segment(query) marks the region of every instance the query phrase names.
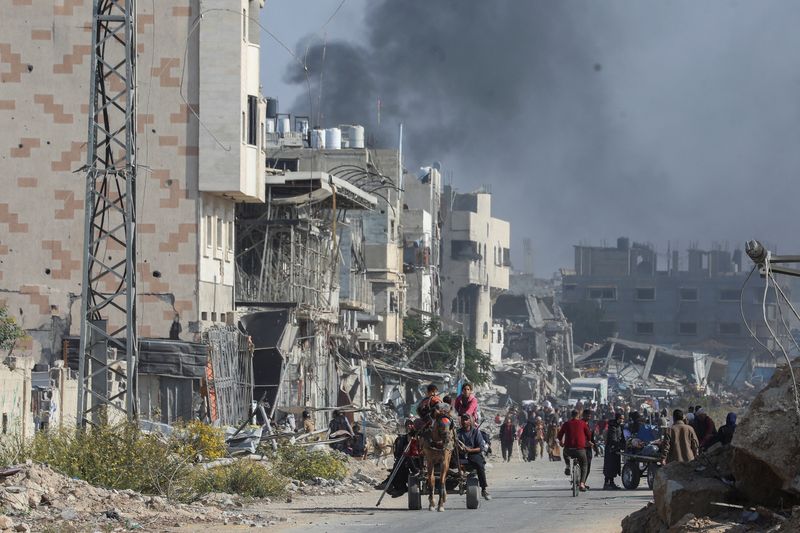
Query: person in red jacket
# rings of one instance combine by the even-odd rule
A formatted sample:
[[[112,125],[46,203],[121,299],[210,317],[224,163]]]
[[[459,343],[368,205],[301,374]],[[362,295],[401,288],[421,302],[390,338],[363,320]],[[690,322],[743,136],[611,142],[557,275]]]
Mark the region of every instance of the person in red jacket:
[[[559,443],[564,449],[564,454],[567,465],[565,469],[565,474],[570,476],[570,469],[569,458],[577,461],[580,467],[580,480],[579,489],[584,492],[587,490],[585,482],[588,474],[587,465],[586,448],[587,444],[591,439],[591,434],[588,425],[583,420],[579,419],[577,410],[571,410],[571,419],[563,424],[559,430],[557,436]]]

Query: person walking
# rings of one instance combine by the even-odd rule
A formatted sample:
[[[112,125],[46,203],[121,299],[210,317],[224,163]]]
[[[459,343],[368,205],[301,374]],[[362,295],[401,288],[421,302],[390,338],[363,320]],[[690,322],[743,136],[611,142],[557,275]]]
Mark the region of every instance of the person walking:
[[[624,415],[620,412],[615,415],[614,418],[608,421],[607,428],[605,435],[605,452],[603,462],[604,485],[603,490],[619,490],[620,488],[614,481],[615,477],[621,474],[621,459],[618,452],[625,450],[625,439],[623,433],[623,427],[625,419]]]
[[[517,437],[517,429],[514,423],[511,415],[506,417],[504,422],[500,429],[500,436],[502,455],[503,459],[507,462],[510,462],[512,456],[514,444]]]
[[[545,451],[545,443],[546,439],[544,423],[541,417],[537,416],[535,419],[533,453],[534,451],[533,458],[535,460],[537,456],[543,459]]]
[[[687,462],[691,461],[697,457],[699,449],[699,442],[696,434],[693,428],[685,422],[683,411],[677,408],[673,413],[673,425],[668,429],[662,442],[661,457],[661,464],[667,464],[673,462]]]
[[[585,408],[581,414],[581,418],[587,428],[589,437],[585,443],[586,459],[586,476],[587,480],[590,473],[593,455],[593,451],[596,447],[595,436],[591,426],[592,426],[592,419],[593,413],[589,408]],[[585,488],[590,488],[587,484]]]
[[[535,460],[535,451],[534,447],[535,441],[535,419],[533,414],[529,414],[521,434],[520,442],[520,446],[523,460],[527,462]]]

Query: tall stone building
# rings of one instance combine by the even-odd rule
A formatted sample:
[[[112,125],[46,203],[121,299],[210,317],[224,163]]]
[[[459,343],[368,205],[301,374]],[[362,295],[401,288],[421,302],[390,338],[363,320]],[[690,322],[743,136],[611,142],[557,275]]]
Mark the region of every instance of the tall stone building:
[[[167,337],[174,319],[182,323],[182,338],[190,340],[208,324],[228,321],[234,307],[234,202],[264,202],[264,104],[259,92],[259,31],[256,23],[264,0],[163,0],[137,3],[137,125],[138,133],[137,232],[137,279],[138,333],[140,337]],[[0,0],[0,119],[5,126],[0,132],[0,163],[3,194],[0,203],[0,300],[30,336],[14,350],[45,363],[61,358],[62,337],[79,334],[83,248],[86,145],[92,35],[92,2],[87,0],[45,2],[26,0]]]

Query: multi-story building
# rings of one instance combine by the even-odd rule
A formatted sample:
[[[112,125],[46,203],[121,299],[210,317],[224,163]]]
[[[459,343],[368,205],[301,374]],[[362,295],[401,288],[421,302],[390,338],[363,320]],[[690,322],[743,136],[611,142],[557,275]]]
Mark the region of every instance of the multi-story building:
[[[441,199],[442,195],[441,174],[438,168],[424,167],[418,175],[406,174],[404,181],[404,207],[402,221],[404,240],[403,267],[406,278],[407,290],[406,300],[409,311],[418,312],[431,316],[439,316],[441,309],[440,281],[441,241]]]
[[[365,148],[361,142],[358,147],[343,146],[311,147],[300,137],[301,147],[295,147],[296,132],[285,131],[280,139],[274,133],[268,152],[267,164],[272,169],[327,174],[344,180],[377,197],[378,203],[375,209],[363,211],[348,211],[346,216],[351,223],[359,225],[364,238],[357,248],[363,258],[366,277],[371,284],[374,315],[361,314],[362,325],[366,326],[369,322],[378,342],[397,343],[402,342],[406,284],[403,272],[403,243],[401,227],[403,200],[399,154],[398,150]],[[312,136],[322,130],[313,130]]]
[[[687,253],[687,270],[680,269],[681,256],[676,250],[668,256],[669,263],[664,271],[659,269],[656,250],[650,245],[632,243],[626,238],[619,238],[616,247],[575,246],[575,265],[573,271],[563,270],[562,303],[567,308],[579,305],[589,305],[599,309],[599,324],[594,341],[614,336],[643,343],[680,346],[701,351],[749,352],[754,343],[742,319],[742,314],[761,342],[767,343],[770,336],[763,319],[762,301],[764,282],[753,276],[749,285],[742,289],[747,274],[743,270],[741,251],[689,249]],[[774,295],[769,293],[766,304],[766,314],[774,331],[778,330]]]
[[[497,297],[509,288],[510,254],[510,223],[491,216],[491,194],[483,191],[463,194],[455,192],[450,186],[445,186],[442,205],[443,227],[442,279],[441,283],[443,316],[460,324],[479,349],[490,353],[492,341],[492,306]]]
[[[263,104],[259,94],[259,34],[257,23],[263,0],[167,0],[137,3],[137,163],[137,320],[139,337],[168,337],[174,319],[182,323],[182,339],[194,339],[206,325],[227,321],[233,309],[233,226],[235,202],[263,202]],[[0,19],[0,119],[6,125],[0,133],[3,196],[0,202],[0,299],[30,336],[14,350],[46,363],[61,358],[61,338],[79,333],[86,180],[82,167],[86,161],[89,66],[92,43],[92,2],[9,2],[4,2]]]

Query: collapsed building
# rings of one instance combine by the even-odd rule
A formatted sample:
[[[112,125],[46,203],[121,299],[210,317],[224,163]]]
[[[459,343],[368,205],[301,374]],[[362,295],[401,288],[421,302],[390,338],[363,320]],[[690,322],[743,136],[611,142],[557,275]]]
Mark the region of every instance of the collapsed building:
[[[552,296],[537,296],[530,294],[501,294],[493,306],[494,322],[502,328],[503,342],[503,357],[495,370],[497,383],[506,387],[517,401],[530,399],[537,401],[547,396],[557,396],[567,388],[574,364],[574,357],[571,326]]]
[[[603,343],[577,357],[575,362],[577,367],[588,373],[602,373],[608,375],[610,384],[622,390],[642,389],[648,387],[660,387],[669,389],[676,393],[683,392],[684,388],[692,388],[693,392],[708,393],[717,387],[727,384],[727,375],[728,361],[702,353],[674,349],[653,344],[647,344],[616,338],[609,338]]]

